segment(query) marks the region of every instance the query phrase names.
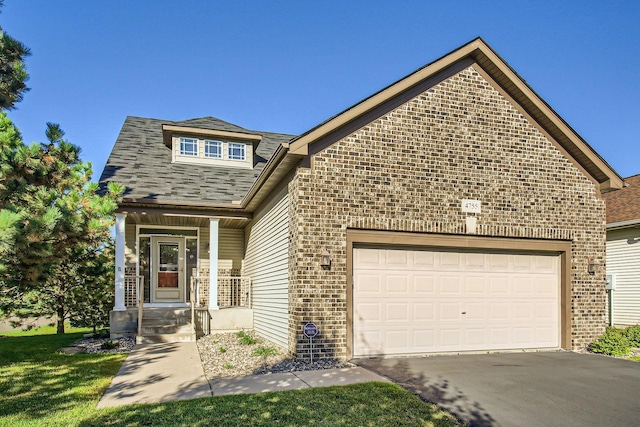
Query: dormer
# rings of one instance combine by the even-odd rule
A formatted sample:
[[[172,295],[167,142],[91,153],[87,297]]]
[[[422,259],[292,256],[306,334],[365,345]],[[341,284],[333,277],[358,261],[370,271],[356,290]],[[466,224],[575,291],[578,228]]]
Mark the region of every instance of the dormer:
[[[253,168],[254,164],[254,151],[262,139],[261,135],[237,132],[170,125],[164,123],[162,127],[164,144],[172,150],[172,163],[186,163],[204,165],[212,165],[230,167]]]

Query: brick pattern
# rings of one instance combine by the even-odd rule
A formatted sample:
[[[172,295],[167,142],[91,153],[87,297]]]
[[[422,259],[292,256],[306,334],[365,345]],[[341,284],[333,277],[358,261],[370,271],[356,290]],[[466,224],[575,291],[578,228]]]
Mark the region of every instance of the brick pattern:
[[[347,304],[346,299],[346,229],[350,228],[428,233],[465,234],[465,216],[460,209],[461,199],[477,199],[483,202],[476,235],[523,238],[572,240],[571,339],[573,349],[582,349],[604,330],[605,320],[604,256],[605,252],[605,208],[596,186],[565,157],[547,137],[471,66],[318,153],[313,156],[310,168],[299,168],[290,185],[290,349],[300,357],[308,357],[308,340],[302,335],[302,326],[311,319],[318,324],[320,333],[313,345],[321,357],[346,357]],[[329,272],[319,267],[320,253],[324,247],[331,253],[332,267]],[[589,257],[600,266],[592,276],[587,271]]]

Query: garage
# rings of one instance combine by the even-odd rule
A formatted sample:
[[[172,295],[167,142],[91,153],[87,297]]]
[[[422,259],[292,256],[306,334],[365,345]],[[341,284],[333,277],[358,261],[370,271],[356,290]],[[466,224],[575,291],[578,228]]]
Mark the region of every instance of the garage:
[[[357,247],[353,249],[353,333],[353,356],[393,355],[446,352],[547,348],[560,348],[560,327],[561,257],[556,253],[525,253],[519,252],[458,249],[373,248]]]

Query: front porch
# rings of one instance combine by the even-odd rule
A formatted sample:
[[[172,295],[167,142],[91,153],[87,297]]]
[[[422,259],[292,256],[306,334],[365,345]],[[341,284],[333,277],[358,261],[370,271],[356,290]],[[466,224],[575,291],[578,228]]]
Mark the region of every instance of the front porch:
[[[242,275],[242,266],[244,254],[244,219],[225,220],[197,217],[189,218],[166,215],[121,214],[116,214],[116,261],[115,304],[110,316],[111,338],[136,335],[139,342],[186,341],[213,331],[253,329],[253,311],[251,307],[251,278]]]

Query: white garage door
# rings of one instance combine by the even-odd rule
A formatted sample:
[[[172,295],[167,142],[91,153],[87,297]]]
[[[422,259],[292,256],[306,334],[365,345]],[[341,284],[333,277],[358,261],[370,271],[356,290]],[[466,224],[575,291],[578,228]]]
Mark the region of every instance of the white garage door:
[[[560,326],[559,305],[560,287],[559,256],[386,249],[355,248],[353,259],[353,322],[354,356],[540,348],[559,348]]]

